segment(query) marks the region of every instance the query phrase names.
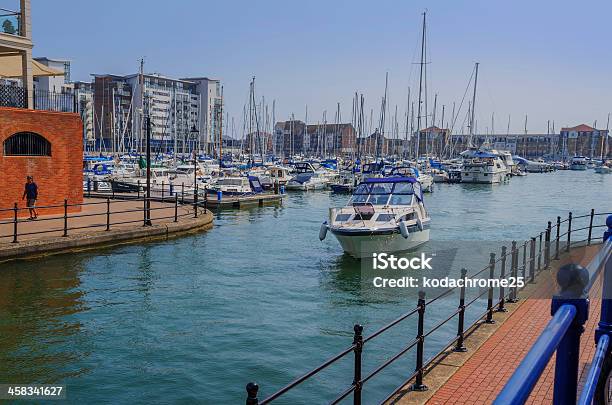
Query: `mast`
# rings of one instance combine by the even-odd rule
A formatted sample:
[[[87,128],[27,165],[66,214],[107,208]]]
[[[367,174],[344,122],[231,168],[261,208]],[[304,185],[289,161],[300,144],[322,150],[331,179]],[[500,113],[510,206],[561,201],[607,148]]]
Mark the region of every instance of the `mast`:
[[[475,64],[475,77],[471,107],[470,130],[468,147],[472,147],[473,145],[474,128],[475,118],[475,106],[477,87],[478,70],[479,64],[477,61]]]
[[[140,63],[139,79],[140,89],[140,96],[141,110],[140,115],[139,136],[139,148],[142,152],[143,129],[144,115],[144,58],[141,58]]]
[[[417,129],[416,127],[417,136],[415,154],[416,159],[418,159],[420,153],[419,149],[420,145],[421,114],[423,94],[423,81],[424,69],[425,45],[426,23],[426,12],[423,12],[422,36],[421,45],[420,75],[419,82],[418,112],[417,113]]]
[[[219,162],[221,165],[222,157],[222,143],[223,123],[223,86],[221,86],[221,95],[220,93],[221,102],[219,114],[220,114],[220,123],[219,142]]]

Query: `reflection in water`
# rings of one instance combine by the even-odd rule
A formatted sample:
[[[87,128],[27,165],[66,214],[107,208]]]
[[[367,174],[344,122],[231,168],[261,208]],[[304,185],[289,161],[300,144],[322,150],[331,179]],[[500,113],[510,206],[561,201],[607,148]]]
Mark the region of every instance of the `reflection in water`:
[[[87,371],[79,362],[87,356],[91,348],[77,314],[87,310],[79,277],[84,267],[82,261],[65,258],[50,258],[43,261],[37,261],[37,265],[27,262],[13,262],[2,266],[2,281],[0,285],[0,380],[4,383],[51,383],[61,381],[69,377],[75,377]]]

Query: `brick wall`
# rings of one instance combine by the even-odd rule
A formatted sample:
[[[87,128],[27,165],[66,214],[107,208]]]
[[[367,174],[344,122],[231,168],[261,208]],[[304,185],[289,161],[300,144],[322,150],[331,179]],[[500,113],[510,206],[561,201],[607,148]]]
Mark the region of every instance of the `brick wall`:
[[[65,197],[70,205],[83,202],[82,179],[82,123],[79,114],[7,108],[0,107],[0,209],[13,207],[16,201],[21,209],[26,206],[22,198],[26,176],[32,175],[38,186],[39,193],[38,206],[63,204]],[[46,138],[51,144],[51,156],[38,156],[28,157],[4,156],[4,141],[12,135],[23,131],[34,132]],[[39,215],[63,212],[63,207],[52,209],[39,209]],[[80,207],[72,207],[71,212],[80,211]],[[7,217],[7,213],[0,211],[0,217]],[[23,211],[22,216],[28,216],[27,211]],[[9,212],[8,216],[14,215]]]

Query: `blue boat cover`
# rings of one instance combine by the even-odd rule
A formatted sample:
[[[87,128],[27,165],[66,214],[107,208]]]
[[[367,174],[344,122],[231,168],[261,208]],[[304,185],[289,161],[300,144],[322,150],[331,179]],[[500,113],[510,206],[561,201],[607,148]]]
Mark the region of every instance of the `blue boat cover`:
[[[413,177],[401,177],[396,177],[374,178],[367,178],[362,182],[367,183],[397,183],[404,182],[415,183],[418,181]]]

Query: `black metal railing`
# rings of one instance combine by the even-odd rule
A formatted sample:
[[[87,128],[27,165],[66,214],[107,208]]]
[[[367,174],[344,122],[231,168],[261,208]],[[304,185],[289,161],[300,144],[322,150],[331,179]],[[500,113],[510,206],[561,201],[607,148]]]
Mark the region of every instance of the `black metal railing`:
[[[247,405],[260,405],[272,402],[350,354],[354,354],[354,362],[352,383],[329,403],[337,404],[353,393],[353,404],[361,405],[364,385],[389,366],[416,347],[415,370],[380,403],[386,403],[396,396],[409,382],[413,382],[410,389],[414,391],[426,390],[425,372],[434,360],[449,350],[463,352],[467,350],[464,344],[466,334],[480,324],[494,323],[493,314],[505,310],[506,302],[518,302],[518,291],[523,289],[530,283],[534,283],[537,275],[542,271],[549,268],[552,261],[559,259],[562,251],[568,251],[574,246],[592,244],[593,229],[606,227],[605,223],[599,224],[593,222],[610,213],[598,213],[592,210],[588,215],[574,216],[571,212],[566,219],[557,218],[555,228],[550,220],[543,231],[520,244],[513,240],[510,247],[502,246],[500,256],[492,251],[488,265],[468,276],[468,269],[461,269],[461,280],[474,279],[484,273],[488,273],[489,280],[500,280],[498,288],[491,283],[466,303],[465,280],[462,286],[449,288],[428,301],[424,292],[420,290],[416,307],[381,328],[367,337],[363,337],[363,326],[358,324],[353,327],[353,343],[337,354],[262,400],[258,400],[259,386],[256,382],[247,383]],[[363,377],[362,356],[368,343],[407,319],[411,319],[417,314],[417,335],[395,354],[383,362]],[[460,291],[457,309],[426,331],[424,327],[426,310],[439,299],[452,294],[456,290]],[[425,347],[428,337],[457,317],[457,332],[454,338],[447,342],[440,351],[425,359]],[[474,321],[466,325],[465,317],[468,309],[476,313]],[[512,277],[522,277],[525,283],[501,283],[502,280],[510,281]],[[476,305],[483,302],[486,295],[486,308],[477,311]],[[584,221],[589,224],[575,229],[576,221]],[[500,293],[496,299],[495,289]],[[564,226],[566,231],[561,233]]]
[[[12,217],[0,221],[0,225],[11,225],[11,232],[0,234],[0,241],[10,239],[12,243],[18,243],[23,236],[41,235],[55,233],[66,237],[76,230],[102,228],[107,231],[119,225],[134,224],[141,223],[146,226],[169,220],[176,222],[181,218],[193,217],[198,218],[199,213],[207,213],[206,200],[202,204],[195,193],[195,198],[183,195],[177,190],[170,192],[165,192],[163,187],[151,187],[152,197],[147,197],[139,192],[135,195],[117,194],[113,192],[97,201],[92,201],[75,204],[69,204],[66,198],[62,204],[39,206],[34,207],[39,213],[40,217],[33,222],[24,217],[29,211],[29,207],[20,207],[16,201],[13,207],[0,209],[0,216],[8,216]],[[23,225],[27,223],[31,229],[33,224],[53,222],[58,225],[48,227],[44,229],[24,230]],[[92,206],[104,206],[103,210],[99,212],[70,212],[77,208],[91,207]],[[79,218],[93,218],[99,218],[98,222],[85,225],[78,223]],[[135,213],[141,214],[131,219],[121,218],[117,220],[117,215]],[[127,203],[132,203],[139,202],[138,207],[134,208],[124,208]],[[151,207],[151,202],[163,203],[156,207]],[[179,210],[179,206],[188,206],[189,210]],[[154,217],[151,213],[157,213],[161,214]],[[46,212],[54,214],[45,215]],[[56,214],[59,210],[62,214]]]
[[[64,92],[53,92],[35,88],[32,95],[33,109],[40,110],[63,112],[78,112],[78,107],[76,103],[76,97],[74,93]],[[0,84],[0,107],[27,108],[28,100],[28,94],[27,89],[19,85],[13,84]]]

